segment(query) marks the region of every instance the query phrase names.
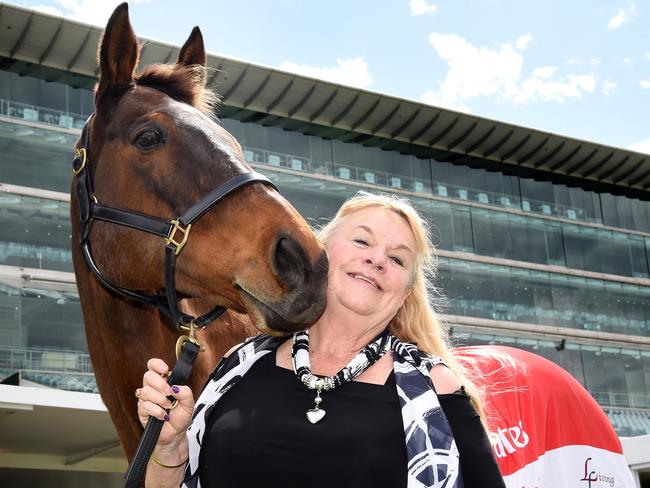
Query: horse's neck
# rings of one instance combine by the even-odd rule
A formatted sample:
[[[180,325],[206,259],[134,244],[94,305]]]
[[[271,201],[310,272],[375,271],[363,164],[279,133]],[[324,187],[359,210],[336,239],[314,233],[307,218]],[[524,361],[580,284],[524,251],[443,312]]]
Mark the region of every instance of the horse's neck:
[[[80,292],[86,325],[87,337],[97,376],[109,375],[113,387],[123,382],[116,376],[121,376],[119,372],[124,371],[124,377],[134,377],[133,371],[145,373],[147,360],[152,357],[158,357],[164,360],[171,369],[175,363],[175,345],[180,334],[169,326],[168,319],[154,308],[137,306],[108,292],[92,278],[83,282],[94,282],[85,290]],[[228,311],[203,331],[197,331],[197,338],[205,348],[205,352],[200,353],[196,362],[190,383],[196,395],[209,373],[226,351],[247,337],[254,335],[256,331],[247,316]],[[106,378],[97,378],[102,384]]]
[[[166,317],[162,316],[157,310],[147,306],[137,306],[108,292],[91,274],[73,248],[77,281],[84,285],[78,288],[86,327],[86,335],[98,386],[103,400],[108,409],[128,458],[134,454],[142,430],[138,420],[133,392],[142,384],[148,358],[157,357],[163,359],[170,368],[176,363],[175,344],[180,334],[168,326]],[[225,351],[255,332],[247,316],[228,312],[196,336],[207,350],[199,354],[188,383],[197,397],[208,375]]]

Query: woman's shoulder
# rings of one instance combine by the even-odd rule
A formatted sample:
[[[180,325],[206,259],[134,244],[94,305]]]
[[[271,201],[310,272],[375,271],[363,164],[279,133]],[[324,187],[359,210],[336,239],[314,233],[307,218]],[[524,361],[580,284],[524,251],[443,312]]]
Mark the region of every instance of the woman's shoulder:
[[[440,363],[429,369],[429,374],[437,394],[451,394],[461,389],[462,385],[455,373],[443,363]]]
[[[396,337],[394,340],[394,350],[405,358],[413,363],[416,367],[423,366],[428,370],[428,374],[435,389],[438,394],[446,394],[455,392],[462,386],[459,380],[455,374],[445,363],[443,358],[434,354],[420,350],[414,342],[400,341]]]
[[[403,358],[413,363],[418,367],[423,364],[429,369],[438,364],[444,364],[444,360],[439,356],[419,349],[417,343],[414,342],[404,341],[394,336],[392,338],[392,347],[393,351]]]
[[[246,338],[242,343],[237,344],[228,350],[223,356],[225,360],[234,354],[237,351],[248,347],[257,350],[263,348],[276,348],[285,338],[274,337],[263,333],[262,333]]]
[[[269,339],[275,339],[270,336],[263,334],[249,337],[242,342],[232,347],[225,353],[212,371],[207,380],[204,389],[208,383],[218,381],[227,373],[237,367],[246,360],[247,356],[250,359],[254,355],[246,353],[259,350],[262,345],[268,347]]]

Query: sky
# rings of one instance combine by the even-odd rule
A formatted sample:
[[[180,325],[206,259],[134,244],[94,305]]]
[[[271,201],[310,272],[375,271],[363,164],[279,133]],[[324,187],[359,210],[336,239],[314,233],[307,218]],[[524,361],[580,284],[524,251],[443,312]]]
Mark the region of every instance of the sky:
[[[650,0],[544,0],[255,0],[207,1],[137,0],[129,2],[131,19],[136,35],[182,45],[194,25],[200,25],[208,52],[226,56],[501,121],[650,154]],[[10,0],[16,4],[102,26],[118,2],[111,0]]]

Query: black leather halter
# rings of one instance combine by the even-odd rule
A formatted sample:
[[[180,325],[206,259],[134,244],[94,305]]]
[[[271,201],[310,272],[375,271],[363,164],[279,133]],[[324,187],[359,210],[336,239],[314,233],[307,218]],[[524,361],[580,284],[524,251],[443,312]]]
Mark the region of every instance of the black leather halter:
[[[239,174],[210,192],[193,205],[181,216],[171,221],[127,210],[100,204],[94,194],[93,180],[89,166],[89,127],[94,113],[88,119],[83,128],[80,140],[73,163],[73,173],[76,179],[75,188],[79,204],[81,226],[79,237],[79,243],[88,266],[102,285],[120,296],[156,307],[172,319],[176,329],[202,328],[225,312],[226,308],[218,306],[198,317],[189,315],[180,311],[176,289],[176,259],[187,242],[192,224],[223,199],[244,186],[254,183],[262,183],[277,189],[269,179],[256,172]],[[93,259],[89,237],[92,224],[97,220],[107,222],[143,231],[161,237],[165,244],[165,296],[150,295],[114,284],[104,277]]]

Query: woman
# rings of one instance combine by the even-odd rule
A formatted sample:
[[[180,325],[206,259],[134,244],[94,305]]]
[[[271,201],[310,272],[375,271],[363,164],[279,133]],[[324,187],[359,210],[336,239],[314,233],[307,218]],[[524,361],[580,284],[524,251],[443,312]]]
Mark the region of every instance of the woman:
[[[147,486],[189,486],[240,488],[263,486],[306,487],[443,487],[504,486],[480,417],[478,397],[448,350],[438,318],[429,303],[430,282],[435,270],[435,257],[423,220],[405,200],[363,193],[344,203],[334,219],[320,232],[329,256],[327,309],[308,332],[297,333],[291,339],[258,336],[235,348],[216,368],[195,406],[189,387],[169,387],[162,376],[169,368],[159,359],[150,359],[139,396],[138,411],[143,425],[151,415],[166,421],[147,472]],[[171,406],[167,394],[178,399],[178,406],[166,413]]]

